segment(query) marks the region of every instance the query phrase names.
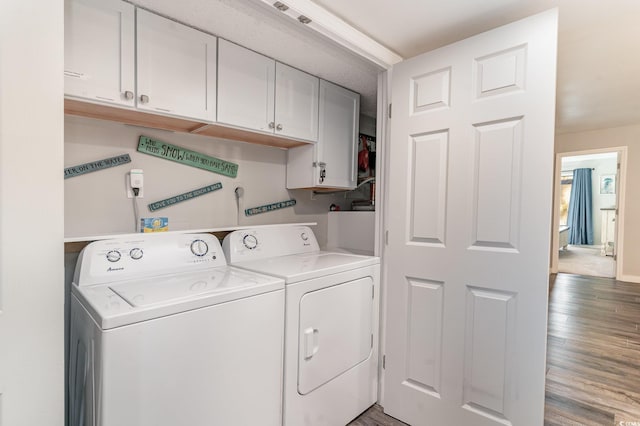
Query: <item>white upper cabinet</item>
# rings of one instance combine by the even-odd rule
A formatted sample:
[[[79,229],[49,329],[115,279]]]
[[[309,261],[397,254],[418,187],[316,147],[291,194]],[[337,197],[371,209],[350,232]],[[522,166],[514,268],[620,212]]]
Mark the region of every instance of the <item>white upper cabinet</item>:
[[[274,126],[275,66],[274,60],[220,38],[219,43],[218,72],[218,105],[217,122],[264,132],[273,133]]]
[[[65,0],[65,96],[135,108],[142,110],[211,122],[215,120],[216,56],[217,41],[215,37],[151,13],[119,0]]]
[[[135,105],[135,33],[134,6],[119,0],[66,0],[65,5],[65,92],[68,96],[132,107]]]
[[[279,63],[274,60],[220,38],[219,43],[218,70],[218,107],[217,122],[285,137],[313,142],[317,141],[318,127],[318,95],[319,79],[303,72]]]
[[[319,110],[319,126],[318,143],[311,146],[303,146],[289,149],[288,153],[287,176],[287,189],[304,188],[333,188],[352,189],[356,187],[357,180],[356,157],[360,99],[358,94],[320,79]]]
[[[275,108],[275,133],[282,136],[311,141],[317,141],[318,135],[319,82],[318,78],[281,63],[276,63]]]
[[[137,105],[139,109],[214,122],[216,101],[215,91],[216,85],[216,37],[207,34],[138,8],[137,18]]]

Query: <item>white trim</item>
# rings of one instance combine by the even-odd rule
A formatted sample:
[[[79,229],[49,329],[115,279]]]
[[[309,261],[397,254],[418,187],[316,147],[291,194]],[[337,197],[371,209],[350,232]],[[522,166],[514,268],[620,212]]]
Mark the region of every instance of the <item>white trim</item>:
[[[375,255],[381,257],[380,292],[379,351],[378,384],[378,403],[384,407],[384,393],[385,371],[382,367],[383,360],[386,350],[385,344],[386,340],[386,312],[387,288],[386,239],[385,231],[386,227],[386,218],[388,214],[388,207],[386,201],[388,197],[387,172],[389,165],[390,137],[389,139],[390,126],[388,115],[388,107],[391,96],[391,80],[392,70],[388,70],[378,75],[378,83],[376,151],[377,151],[376,163],[376,218]]]
[[[620,281],[628,282],[633,283],[640,283],[640,276],[630,275],[622,275],[617,279]]]
[[[553,222],[552,233],[552,248],[550,270],[551,273],[558,273],[559,251],[559,237],[558,233],[559,225],[559,217],[558,210],[560,203],[560,180],[562,162],[562,158],[567,157],[612,152],[617,152],[620,165],[620,173],[618,185],[618,214],[615,241],[617,258],[616,265],[616,279],[628,281],[620,277],[625,277],[633,279],[638,277],[623,275],[623,266],[624,258],[623,254],[624,240],[625,208],[626,190],[627,146],[612,147],[556,153],[556,161],[554,179]]]
[[[284,0],[280,1],[290,8],[283,13],[298,22],[298,16],[303,15],[312,20],[306,26],[381,67],[386,69],[403,60],[401,56],[369,37],[329,11],[309,0]],[[271,7],[276,0],[260,0]]]

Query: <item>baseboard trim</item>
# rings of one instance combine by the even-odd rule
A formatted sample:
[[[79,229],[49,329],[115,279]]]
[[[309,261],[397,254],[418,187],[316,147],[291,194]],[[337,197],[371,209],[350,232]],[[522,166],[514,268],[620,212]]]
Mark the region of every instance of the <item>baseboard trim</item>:
[[[622,281],[634,283],[640,283],[640,276],[630,275],[622,275],[619,277],[617,277],[617,280]]]

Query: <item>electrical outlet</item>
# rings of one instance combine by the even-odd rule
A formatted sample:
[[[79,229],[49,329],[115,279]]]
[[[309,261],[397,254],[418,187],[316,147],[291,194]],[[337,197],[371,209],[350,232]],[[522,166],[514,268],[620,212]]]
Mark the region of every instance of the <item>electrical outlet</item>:
[[[128,172],[126,175],[126,188],[127,198],[134,198],[134,195],[131,186],[130,175]],[[139,194],[137,198],[144,198],[144,187],[139,190]]]

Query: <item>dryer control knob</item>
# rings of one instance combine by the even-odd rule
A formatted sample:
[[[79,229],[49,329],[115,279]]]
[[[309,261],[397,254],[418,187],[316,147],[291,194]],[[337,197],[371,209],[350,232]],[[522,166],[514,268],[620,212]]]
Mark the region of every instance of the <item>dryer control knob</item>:
[[[303,241],[307,241],[309,237],[308,236],[304,231],[300,236]]]
[[[107,260],[110,262],[116,262],[120,260],[121,256],[120,252],[116,250],[110,250],[106,255]]]
[[[138,260],[142,258],[143,256],[143,250],[139,248],[134,248],[130,250],[130,257],[135,260]]]
[[[257,236],[252,235],[248,234],[250,235],[245,235],[243,238],[243,243],[246,248],[250,250],[251,250],[255,249],[258,245],[258,241],[256,237]]]
[[[201,257],[207,254],[208,252],[208,246],[205,241],[201,240],[202,239],[197,239],[192,242],[190,247],[193,254],[197,256]]]

